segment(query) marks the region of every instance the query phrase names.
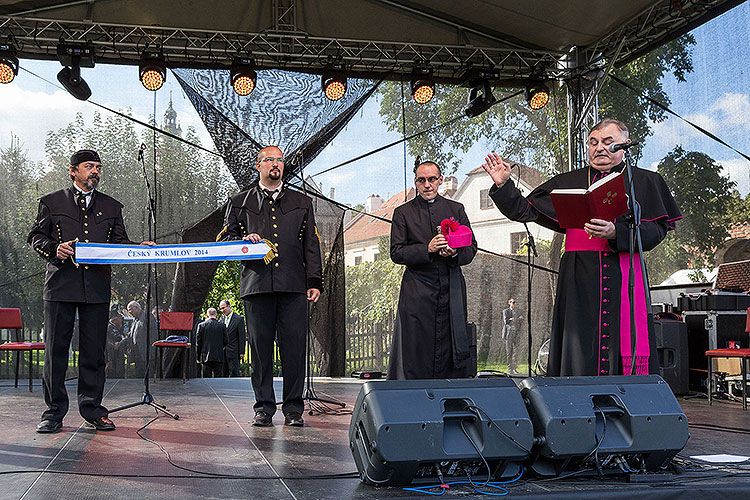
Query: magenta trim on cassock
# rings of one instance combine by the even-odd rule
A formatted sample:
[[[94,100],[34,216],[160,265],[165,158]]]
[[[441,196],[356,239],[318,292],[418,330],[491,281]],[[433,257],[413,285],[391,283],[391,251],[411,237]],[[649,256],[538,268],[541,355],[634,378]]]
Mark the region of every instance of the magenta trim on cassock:
[[[635,287],[634,292],[637,346],[636,344],[636,374],[648,374],[649,349],[647,319],[643,276],[641,271],[639,254],[635,254],[633,260],[635,273]],[[628,288],[629,264],[629,253],[620,253],[619,258],[621,274],[620,338],[620,351],[623,367],[623,374],[630,375],[632,359],[631,346],[630,306]]]

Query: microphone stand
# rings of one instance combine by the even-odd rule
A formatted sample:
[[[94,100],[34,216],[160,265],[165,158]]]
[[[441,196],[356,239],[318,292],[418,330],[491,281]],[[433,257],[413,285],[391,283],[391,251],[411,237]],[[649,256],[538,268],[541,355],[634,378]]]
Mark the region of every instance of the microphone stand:
[[[532,267],[531,263],[532,259],[531,255],[533,251],[534,258],[538,256],[537,250],[534,241],[533,237],[526,222],[523,222],[527,235],[527,240],[526,244],[527,252],[527,341],[528,347],[527,351],[528,377],[532,377],[532,340],[531,318],[532,296]]]
[[[151,345],[150,330],[152,316],[151,311],[151,290],[152,278],[156,271],[155,266],[152,274],[152,265],[150,262],[147,266],[146,320],[146,368],[144,378],[144,392],[141,401],[122,406],[109,411],[109,414],[141,405],[147,405],[153,407],[157,412],[161,412],[176,420],[180,419],[178,415],[167,410],[166,407],[155,402],[149,390],[149,377]],[[138,159],[141,163],[143,176],[148,197],[148,240],[152,241],[156,223],[155,216],[156,204],[152,192],[145,165],[144,156],[145,145],[141,144],[138,154]],[[155,160],[154,162],[154,175],[155,173]]]
[[[641,208],[636,196],[629,151],[625,148],[624,161],[629,180],[629,194],[628,203],[630,211],[628,218],[629,232],[629,261],[628,290],[630,321],[631,364],[630,375],[636,375],[636,365],[637,333],[635,315],[635,284],[634,245],[637,244],[644,289],[647,319],[647,331],[652,331],[654,327],[654,319],[651,302],[650,286],[647,277],[647,271],[643,251],[640,226],[641,220]]]

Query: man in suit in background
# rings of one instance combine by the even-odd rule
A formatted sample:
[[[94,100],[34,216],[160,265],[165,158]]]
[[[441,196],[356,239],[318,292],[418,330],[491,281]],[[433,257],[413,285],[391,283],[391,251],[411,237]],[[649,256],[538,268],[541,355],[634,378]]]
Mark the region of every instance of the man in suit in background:
[[[217,320],[217,312],[215,308],[209,308],[207,311],[207,319],[198,325],[197,330],[197,362],[203,366],[203,377],[219,377],[223,375],[224,357],[224,350],[227,343],[227,330],[225,324]]]
[[[225,299],[220,302],[219,309],[223,315],[223,321],[226,326],[228,340],[224,352],[225,356],[224,369],[225,376],[230,377],[240,377],[240,360],[244,358],[246,339],[246,335],[245,322],[243,317],[233,311],[229,300]]]

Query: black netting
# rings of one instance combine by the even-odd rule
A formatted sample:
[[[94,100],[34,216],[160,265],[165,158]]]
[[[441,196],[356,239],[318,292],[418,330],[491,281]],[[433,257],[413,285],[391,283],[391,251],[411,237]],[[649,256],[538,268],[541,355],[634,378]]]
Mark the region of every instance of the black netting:
[[[343,128],[375,90],[376,82],[364,80],[349,80],[346,96],[338,101],[328,101],[321,92],[319,76],[275,70],[259,71],[258,86],[249,97],[241,97],[234,93],[229,82],[229,71],[177,69],[174,74],[206,126],[218,150],[241,190],[247,189],[257,178],[255,163],[258,151],[266,145],[278,145],[287,159],[285,175],[289,183],[302,187],[302,171]],[[341,377],[345,370],[345,343],[343,211],[333,204],[314,198],[314,208],[324,262],[324,293],[315,308],[311,327],[314,333],[317,367],[316,374]],[[171,310],[195,312],[197,319],[209,290],[218,263],[187,263],[178,265],[173,289]],[[210,241],[220,232],[225,209],[221,208],[182,232],[183,243]],[[173,376],[180,375],[174,366],[168,366]],[[194,358],[189,366],[194,371]],[[305,189],[316,189],[306,184]]]
[[[298,173],[318,155],[356,113],[378,85],[370,80],[349,79],[345,96],[338,101],[330,101],[324,97],[320,85],[320,76],[276,70],[258,71],[257,87],[250,96],[242,97],[232,91],[229,70],[175,69],[174,74],[206,126],[218,150],[241,190],[247,189],[258,175],[254,166],[258,151],[264,146],[275,145],[280,147],[289,161],[285,173],[288,178]]]

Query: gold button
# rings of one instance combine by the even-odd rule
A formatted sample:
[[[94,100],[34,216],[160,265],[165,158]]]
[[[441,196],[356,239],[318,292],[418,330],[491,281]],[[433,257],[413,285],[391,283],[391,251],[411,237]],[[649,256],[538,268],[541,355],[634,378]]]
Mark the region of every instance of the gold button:
[[[274,212],[275,212],[275,208],[272,208],[271,211]]]
[[[89,217],[87,215],[83,215],[85,216],[83,217],[87,219]]]
[[[87,234],[88,234],[88,230],[84,230],[84,233]]]
[[[277,225],[275,224],[273,224],[273,228],[277,228]]]
[[[87,239],[83,241],[87,242],[85,243],[87,243],[90,241]]]
[[[274,233],[274,237],[278,237],[278,234],[276,233]]]
[[[84,210],[87,208],[83,207],[81,209],[82,211],[86,211]]]
[[[279,262],[275,263],[275,267],[279,267],[279,263],[277,263]]]
[[[88,226],[88,223],[86,222],[85,221],[84,226]]]
[[[269,200],[269,204],[272,205],[273,203],[273,201],[271,200]]]
[[[272,219],[275,220],[276,220],[276,216],[272,216]]]
[[[88,270],[89,268],[89,267],[87,264],[85,267],[84,265],[84,269]]]

